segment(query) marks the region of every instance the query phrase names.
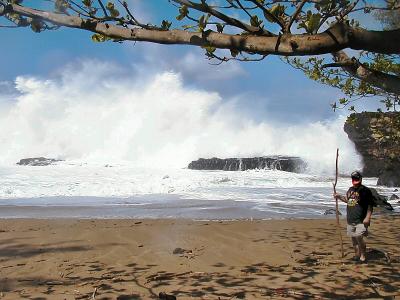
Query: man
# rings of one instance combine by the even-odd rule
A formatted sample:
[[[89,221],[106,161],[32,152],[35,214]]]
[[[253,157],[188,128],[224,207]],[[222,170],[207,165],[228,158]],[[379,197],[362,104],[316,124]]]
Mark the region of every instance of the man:
[[[368,225],[369,227],[373,208],[373,202],[371,190],[363,185],[362,184],[362,176],[360,172],[356,171],[351,174],[352,183],[352,187],[350,187],[345,196],[338,194],[334,194],[335,198],[339,199],[347,204],[347,235],[351,237],[353,246],[355,251],[355,257],[354,259],[360,263],[366,263],[366,244],[363,237],[368,235]]]

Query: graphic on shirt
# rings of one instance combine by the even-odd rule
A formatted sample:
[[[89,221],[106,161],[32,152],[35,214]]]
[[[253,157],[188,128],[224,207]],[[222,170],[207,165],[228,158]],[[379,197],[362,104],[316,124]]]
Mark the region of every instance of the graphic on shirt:
[[[351,207],[353,207],[357,205],[359,201],[360,197],[359,193],[355,191],[351,191],[349,194],[348,198],[348,202],[347,205]]]

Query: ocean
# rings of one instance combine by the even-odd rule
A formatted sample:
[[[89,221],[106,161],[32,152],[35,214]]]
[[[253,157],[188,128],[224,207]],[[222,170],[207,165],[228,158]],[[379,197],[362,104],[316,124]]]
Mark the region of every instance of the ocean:
[[[31,76],[18,76],[10,85],[10,93],[0,92],[0,218],[55,218],[68,217],[91,218],[186,218],[204,219],[267,218],[322,218],[326,209],[334,208],[332,193],[336,148],[340,149],[339,170],[342,175],[338,183],[338,191],[345,192],[351,181],[344,176],[356,169],[362,169],[362,160],[344,131],[345,114],[332,114],[332,118],[318,121],[307,121],[294,123],[287,119],[257,118],[235,99],[223,99],[218,93],[186,85],[181,75],[173,72],[164,72],[145,77],[121,75],[106,63],[85,62],[79,67],[70,66],[57,75],[47,78]],[[301,157],[309,166],[303,175],[273,170],[227,171],[195,171],[186,168],[191,161],[201,158],[254,157],[280,155]],[[42,167],[16,166],[20,159],[40,156],[65,160],[54,165]],[[365,178],[366,185],[376,187],[377,178]],[[384,194],[390,196],[394,189],[377,187]],[[276,100],[265,98],[266,103]],[[345,212],[342,203],[339,210]]]
[[[233,219],[329,218],[335,214],[324,215],[325,211],[336,207],[332,196],[334,177],[325,175],[302,174],[273,170],[223,171],[202,171],[183,168],[143,168],[126,165],[101,165],[73,162],[60,162],[55,165],[45,166],[4,166],[0,168],[0,218],[177,218],[202,219],[212,220]],[[376,186],[377,178],[364,178],[364,185],[377,188],[380,193],[389,197],[394,193],[395,189]],[[345,193],[350,184],[349,177],[340,177],[337,186],[338,192]],[[400,207],[396,200],[390,202],[398,213]],[[345,205],[340,202],[339,209],[345,215]]]

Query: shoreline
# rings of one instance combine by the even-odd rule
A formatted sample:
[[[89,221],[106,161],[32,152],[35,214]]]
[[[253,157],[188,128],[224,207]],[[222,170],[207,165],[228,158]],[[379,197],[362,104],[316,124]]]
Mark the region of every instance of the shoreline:
[[[174,295],[179,299],[277,299],[329,298],[352,299],[376,298],[400,296],[400,258],[398,251],[400,236],[400,217],[396,215],[384,215],[373,218],[370,236],[367,241],[369,261],[368,265],[357,265],[349,260],[352,256],[350,239],[345,236],[345,221],[341,219],[341,229],[346,257],[341,258],[335,219],[311,219],[208,221],[179,219],[0,219],[0,299],[89,299],[96,288],[96,299],[158,299],[158,293],[163,292]],[[355,285],[354,281],[364,283]]]
[[[51,220],[61,219],[66,220],[70,219],[83,220],[157,220],[161,219],[170,220],[191,220],[195,221],[202,220],[212,221],[227,220],[249,221],[254,220],[330,220],[335,218],[335,211],[333,206],[310,212],[307,211],[301,212],[302,206],[297,207],[297,212],[288,213],[283,210],[281,211],[267,211],[259,210],[253,202],[217,200],[219,201],[207,200],[201,200],[197,202],[190,201],[177,203],[149,203],[141,205],[102,205],[98,206],[94,205],[12,205],[0,204],[0,220],[14,219]],[[385,216],[400,216],[399,203],[393,204],[394,211],[389,211],[383,208],[374,207],[374,217]],[[345,219],[346,215],[344,204],[339,206],[339,219]]]

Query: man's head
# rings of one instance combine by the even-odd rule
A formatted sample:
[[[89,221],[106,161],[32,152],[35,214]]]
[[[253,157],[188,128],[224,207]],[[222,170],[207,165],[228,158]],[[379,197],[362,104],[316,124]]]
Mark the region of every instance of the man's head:
[[[357,186],[361,184],[362,180],[362,174],[360,172],[356,171],[355,171],[351,173],[351,177],[353,186]]]

